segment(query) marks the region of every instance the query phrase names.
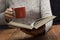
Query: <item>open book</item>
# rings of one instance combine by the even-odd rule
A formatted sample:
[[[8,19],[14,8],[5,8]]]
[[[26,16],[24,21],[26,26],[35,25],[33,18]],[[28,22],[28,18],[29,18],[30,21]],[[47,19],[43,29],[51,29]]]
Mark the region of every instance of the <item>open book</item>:
[[[10,25],[22,28],[31,29],[35,28],[36,29],[37,29],[43,25],[54,19],[56,16],[49,16],[51,17],[41,18],[36,20],[30,25],[25,24],[12,21],[8,23]]]

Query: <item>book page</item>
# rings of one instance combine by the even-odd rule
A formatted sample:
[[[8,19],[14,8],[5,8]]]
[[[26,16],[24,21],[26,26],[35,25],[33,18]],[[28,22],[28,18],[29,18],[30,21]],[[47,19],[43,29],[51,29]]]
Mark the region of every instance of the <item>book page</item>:
[[[7,24],[9,25],[15,26],[21,28],[32,29],[33,27],[29,25],[24,24],[12,21]]]
[[[42,19],[42,20],[39,21],[34,24],[35,28],[36,29],[37,29],[48,22],[54,19],[56,16],[50,16],[52,17],[47,17]]]

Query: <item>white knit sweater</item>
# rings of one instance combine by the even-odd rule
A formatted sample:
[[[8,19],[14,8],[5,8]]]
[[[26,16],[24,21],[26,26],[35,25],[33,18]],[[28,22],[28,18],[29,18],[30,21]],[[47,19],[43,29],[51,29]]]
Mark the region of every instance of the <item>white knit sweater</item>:
[[[18,7],[23,7],[23,5],[26,9],[26,17],[21,19],[15,19],[17,18],[13,19],[18,22],[30,24],[35,20],[41,17],[44,18],[45,17],[52,16],[50,5],[50,0],[0,0],[0,24],[4,24],[5,23],[4,16],[4,12],[8,7],[11,8],[15,7],[13,8]],[[47,23],[46,26],[46,31],[48,31],[48,30],[52,25],[52,21],[51,21]]]

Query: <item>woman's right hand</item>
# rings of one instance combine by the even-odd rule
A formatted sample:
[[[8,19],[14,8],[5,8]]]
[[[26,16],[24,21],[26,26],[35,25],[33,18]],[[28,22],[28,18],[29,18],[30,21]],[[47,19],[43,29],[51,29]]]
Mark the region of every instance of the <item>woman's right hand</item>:
[[[11,8],[7,9],[6,9],[5,13],[5,17],[6,19],[10,19],[14,17],[13,14],[14,14],[14,10]]]

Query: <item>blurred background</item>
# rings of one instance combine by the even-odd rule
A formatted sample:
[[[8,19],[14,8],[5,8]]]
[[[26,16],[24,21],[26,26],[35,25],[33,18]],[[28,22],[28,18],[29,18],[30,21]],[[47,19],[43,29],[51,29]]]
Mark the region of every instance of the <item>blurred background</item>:
[[[60,0],[50,0],[51,6],[52,11],[53,15],[57,16],[54,20],[54,24],[60,24]]]

